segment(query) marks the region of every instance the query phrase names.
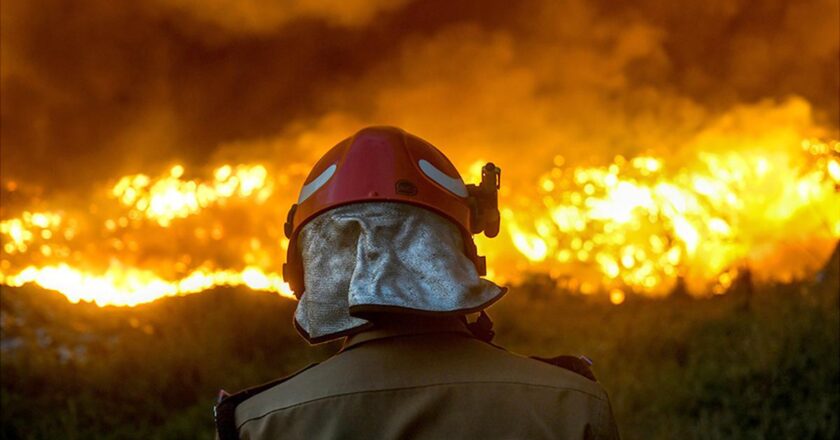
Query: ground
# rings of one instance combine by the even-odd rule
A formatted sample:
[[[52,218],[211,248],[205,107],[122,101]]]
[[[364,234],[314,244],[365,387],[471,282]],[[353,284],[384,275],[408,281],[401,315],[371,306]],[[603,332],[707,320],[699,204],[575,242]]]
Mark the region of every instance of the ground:
[[[766,438],[831,439],[840,436],[840,292],[837,256],[814,278],[794,284],[762,286],[751,294],[738,290],[722,296],[698,299],[679,295],[664,299],[630,298],[621,306],[556,292],[537,276],[511,290],[507,297],[489,311],[496,322],[496,342],[516,352],[532,355],[584,354],[593,359],[595,374],[609,392],[623,439],[669,439]],[[293,301],[271,294],[226,288],[130,308],[98,307],[92,304],[71,304],[55,293],[33,288],[2,288],[2,339],[2,438],[116,438],[210,439],[213,429],[211,408],[219,388],[235,390],[285,375],[331,355],[337,344],[308,347],[292,329]]]

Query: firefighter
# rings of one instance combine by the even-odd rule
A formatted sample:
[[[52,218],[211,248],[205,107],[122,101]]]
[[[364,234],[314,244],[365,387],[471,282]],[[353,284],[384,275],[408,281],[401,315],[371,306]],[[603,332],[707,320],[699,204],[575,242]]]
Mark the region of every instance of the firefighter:
[[[593,375],[587,359],[568,356],[546,359],[522,357],[492,344],[492,322],[483,310],[499,299],[507,290],[485,279],[485,259],[477,254],[472,234],[497,235],[500,221],[497,200],[501,172],[493,163],[483,167],[481,184],[465,185],[455,167],[438,149],[420,138],[393,127],[367,127],[334,147],[314,166],[288,216],[285,231],[290,241],[284,275],[299,300],[294,321],[298,332],[312,344],[345,337],[344,345],[334,357],[285,378],[221,398],[215,409],[218,435],[222,439],[431,439],[454,438],[485,439],[612,439],[619,438],[607,395]]]

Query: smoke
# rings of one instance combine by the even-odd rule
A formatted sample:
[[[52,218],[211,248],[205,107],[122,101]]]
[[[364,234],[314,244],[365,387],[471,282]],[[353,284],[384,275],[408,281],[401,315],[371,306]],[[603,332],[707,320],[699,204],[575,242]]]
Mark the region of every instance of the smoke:
[[[156,2],[160,8],[168,13],[182,13],[190,19],[195,21],[196,26],[216,27],[222,33],[238,35],[257,34],[268,34],[276,31],[281,27],[292,21],[300,19],[320,19],[330,24],[353,27],[366,25],[375,15],[381,12],[399,8],[406,2],[401,0],[294,0],[281,2],[266,0],[160,0]]]
[[[565,160],[584,161],[621,154],[676,152],[707,124],[741,105],[781,103],[794,96],[805,100],[812,125],[838,132],[838,3],[832,0],[784,1],[636,2],[533,1],[525,2],[450,2],[439,1],[387,2],[379,0],[293,2],[164,0],[116,5],[104,0],[85,0],[77,2],[10,0],[2,3],[2,180],[12,179],[54,191],[80,188],[127,173],[179,163],[209,166],[223,159],[308,162],[364,123],[395,123],[442,146],[463,168],[477,159],[502,161],[514,175],[522,175],[562,153]]]

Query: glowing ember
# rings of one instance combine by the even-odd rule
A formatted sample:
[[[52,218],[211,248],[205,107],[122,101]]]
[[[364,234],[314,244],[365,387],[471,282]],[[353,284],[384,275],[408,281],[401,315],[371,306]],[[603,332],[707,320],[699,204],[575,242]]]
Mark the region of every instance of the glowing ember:
[[[779,267],[768,267],[752,253],[757,249],[775,246],[796,235],[800,246],[831,249],[840,235],[840,180],[832,169],[838,167],[840,144],[806,140],[802,144],[808,155],[797,152],[744,151],[721,153],[698,153],[697,162],[666,174],[667,163],[664,159],[641,157],[627,160],[619,156],[609,166],[570,168],[557,166],[541,179],[542,207],[522,214],[530,215],[530,230],[525,230],[512,209],[505,210],[505,217],[514,245],[530,261],[559,279],[570,279],[569,286],[575,288],[580,280],[591,279],[617,304],[624,300],[623,287],[650,294],[665,294],[671,289],[678,278],[683,278],[693,292],[711,288],[716,294],[725,291],[737,275],[736,267],[748,267],[765,279],[788,281],[807,272],[802,262],[787,261]]]
[[[53,230],[59,226],[61,222],[61,217],[59,214],[46,212],[38,212],[34,213],[25,211],[20,218],[14,218],[0,222],[0,234],[7,238],[4,242],[3,247],[4,253],[10,254],[27,252],[29,246],[38,236],[49,240],[52,236]]]
[[[112,190],[112,194],[125,206],[133,208],[133,212],[142,212],[145,217],[156,221],[162,226],[167,226],[174,218],[183,218],[196,213],[212,204],[218,203],[233,197],[246,198],[255,195],[257,203],[262,203],[272,194],[273,186],[267,179],[267,169],[262,165],[249,166],[239,165],[234,168],[227,164],[213,171],[214,179],[211,183],[200,183],[192,180],[188,181],[181,180],[184,170],[184,166],[176,165],[170,169],[170,175],[152,182],[148,176],[141,174],[122,177]]]

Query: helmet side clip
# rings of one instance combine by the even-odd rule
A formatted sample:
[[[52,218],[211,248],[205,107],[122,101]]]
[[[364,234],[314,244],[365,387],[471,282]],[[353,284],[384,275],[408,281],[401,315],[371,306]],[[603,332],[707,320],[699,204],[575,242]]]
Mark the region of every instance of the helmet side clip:
[[[498,235],[500,226],[500,214],[498,208],[498,193],[501,183],[501,169],[491,162],[482,167],[482,172],[481,181],[478,185],[472,184],[467,185],[468,194],[471,211],[471,233],[476,234],[482,232],[488,237],[492,238]]]

